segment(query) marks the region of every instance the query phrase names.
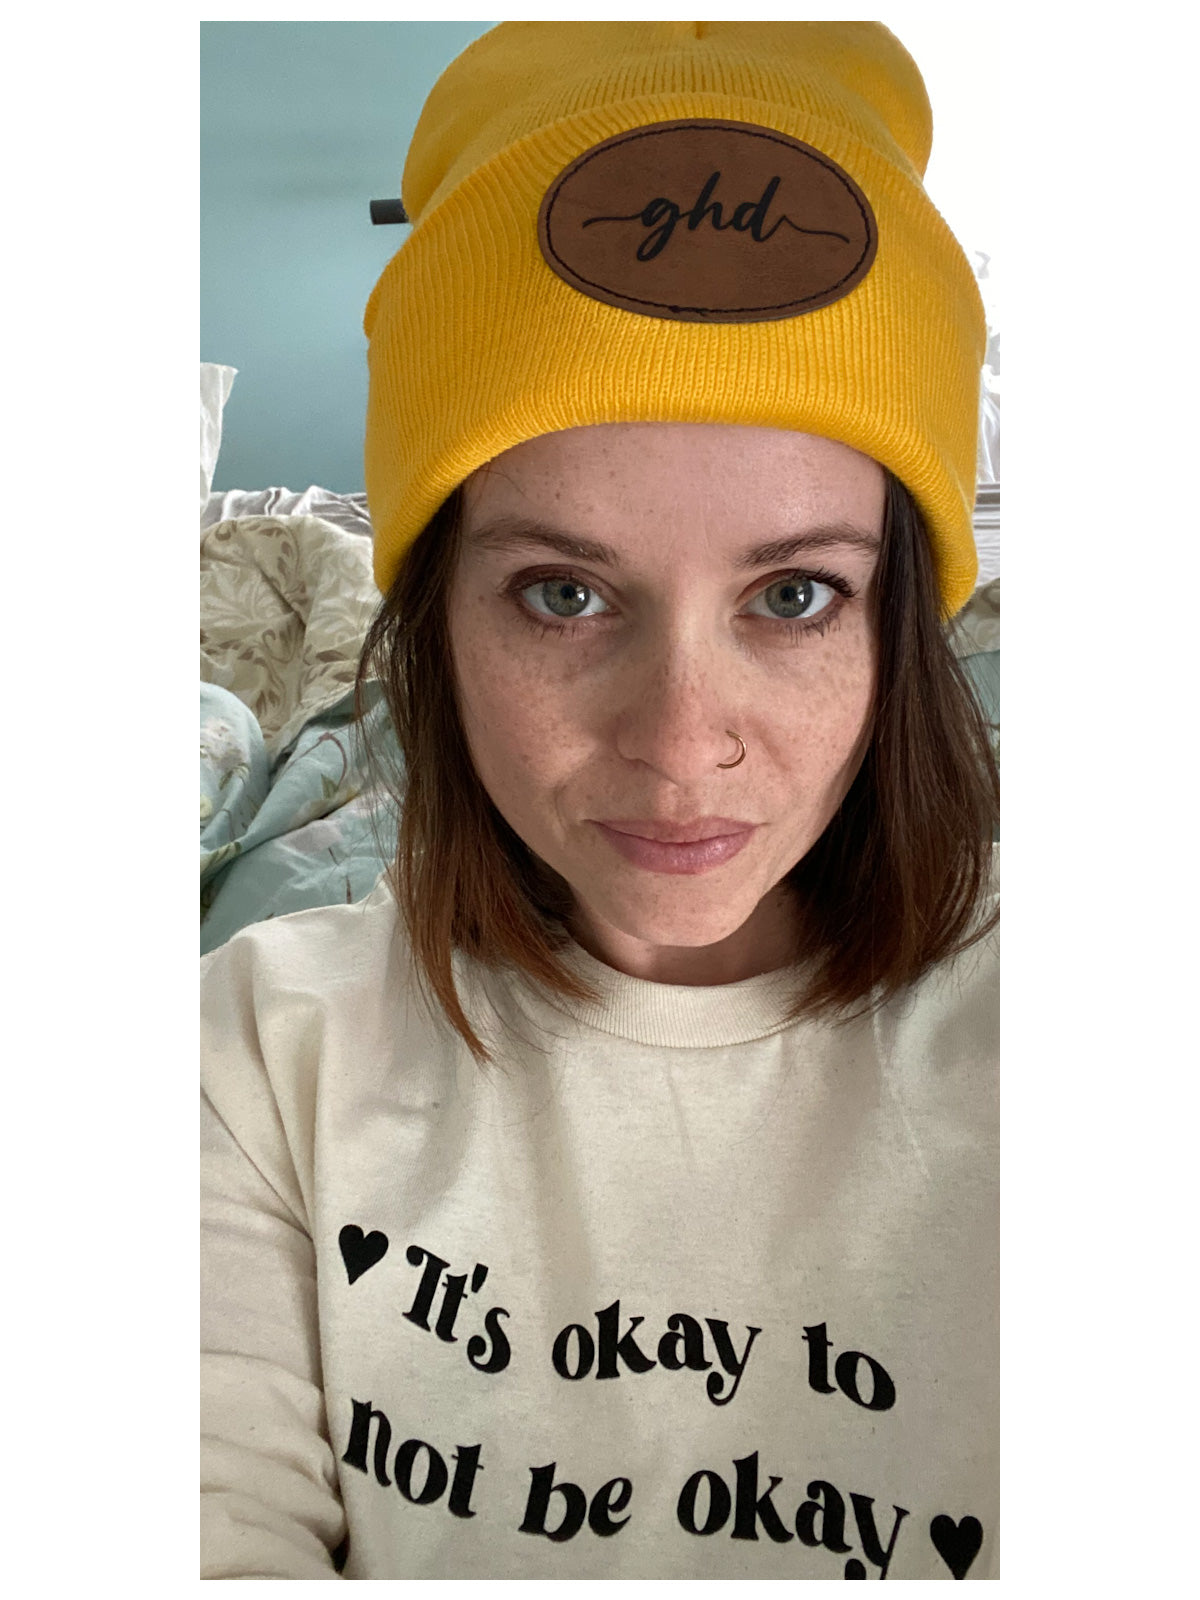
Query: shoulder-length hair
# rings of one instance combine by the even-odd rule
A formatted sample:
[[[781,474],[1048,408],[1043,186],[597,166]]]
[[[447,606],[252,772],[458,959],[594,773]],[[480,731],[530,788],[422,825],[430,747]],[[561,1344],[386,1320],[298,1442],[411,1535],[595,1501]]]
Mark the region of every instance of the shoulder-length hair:
[[[869,1013],[992,930],[999,914],[988,908],[992,847],[999,817],[999,774],[986,719],[946,636],[932,555],[921,514],[905,487],[889,473],[883,537],[871,602],[878,650],[870,742],[857,776],[827,829],[785,878],[798,898],[797,997],[790,1015],[844,1021]],[[395,731],[395,750],[369,746],[371,772],[398,805],[397,846],[388,877],[409,934],[416,975],[480,1063],[492,1061],[461,1006],[451,966],[455,949],[491,968],[511,966],[561,998],[594,999],[594,991],[563,963],[572,893],[564,880],[531,852],[499,814],[475,772],[459,716],[448,624],[448,598],[459,555],[462,496],[455,490],[413,544],[368,630],[357,671],[356,706],[362,718],[368,680],[378,678]]]

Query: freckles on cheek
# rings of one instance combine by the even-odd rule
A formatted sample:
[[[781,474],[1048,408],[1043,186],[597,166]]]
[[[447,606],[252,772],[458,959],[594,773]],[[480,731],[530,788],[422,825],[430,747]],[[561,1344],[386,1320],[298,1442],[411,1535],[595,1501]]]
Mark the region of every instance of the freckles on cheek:
[[[472,745],[487,741],[488,737],[504,719],[506,709],[511,709],[512,702],[502,653],[483,647],[468,645],[457,654],[456,659],[459,697],[465,730]]]
[[[491,667],[499,653],[489,647],[485,636],[481,639],[479,630],[467,618],[451,629],[451,655],[457,704],[464,733],[473,751],[477,748],[480,735],[490,722],[489,686],[495,677]]]
[[[865,663],[856,663],[852,669],[848,670],[837,687],[831,724],[836,733],[832,742],[844,763],[851,763],[856,770],[870,736],[874,682],[873,673]]]
[[[852,630],[847,631],[843,651],[829,661],[831,695],[838,701],[847,719],[856,717],[860,720],[869,714],[875,684],[876,666],[876,649],[867,619],[859,615]]]
[[[797,686],[791,705],[789,748],[799,760],[803,777],[817,795],[832,796],[836,805],[859,768],[869,742],[874,685],[874,667],[869,652],[861,647],[838,657],[826,656],[813,676]]]
[[[841,767],[841,776],[847,789],[857,774],[869,745],[873,729],[874,671],[869,663],[859,665],[858,670],[848,674],[843,686],[838,721],[837,757]]]
[[[544,671],[534,670],[530,663],[517,657],[501,640],[465,643],[456,653],[460,706],[468,744],[479,766],[495,777],[517,768],[535,767],[544,761],[549,742],[556,738],[555,692]]]

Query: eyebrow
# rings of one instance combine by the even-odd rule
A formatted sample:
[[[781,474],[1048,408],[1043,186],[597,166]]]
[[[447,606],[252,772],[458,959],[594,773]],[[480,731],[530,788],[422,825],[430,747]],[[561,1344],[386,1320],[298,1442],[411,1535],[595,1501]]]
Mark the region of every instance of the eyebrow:
[[[601,542],[584,539],[549,524],[525,518],[500,517],[485,524],[467,537],[471,548],[505,553],[548,548],[567,558],[610,567],[620,567],[623,558],[614,548]],[[880,549],[880,536],[849,523],[839,521],[818,526],[796,535],[750,546],[734,558],[733,567],[744,570],[785,563],[797,555],[838,547],[851,547],[874,553]]]

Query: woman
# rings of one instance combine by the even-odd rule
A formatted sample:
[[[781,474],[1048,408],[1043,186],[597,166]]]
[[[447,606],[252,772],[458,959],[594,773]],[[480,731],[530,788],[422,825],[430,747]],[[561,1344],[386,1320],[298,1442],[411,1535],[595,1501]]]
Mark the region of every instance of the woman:
[[[205,961],[205,1572],[212,1576],[924,1578],[997,1575],[996,948],[990,864],[997,778],[985,728],[941,627],[970,594],[976,569],[970,521],[983,315],[968,264],[921,189],[931,123],[919,72],[878,23],[503,23],[452,64],[428,100],[405,168],[404,201],[415,228],[372,294],[367,467],[382,604],[362,661],[382,681],[403,757],[396,865],[368,901],[250,927]]]

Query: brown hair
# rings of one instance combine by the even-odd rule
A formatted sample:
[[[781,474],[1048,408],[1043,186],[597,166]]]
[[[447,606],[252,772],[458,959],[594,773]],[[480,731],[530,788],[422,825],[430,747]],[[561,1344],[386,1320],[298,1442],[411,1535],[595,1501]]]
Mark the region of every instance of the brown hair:
[[[878,667],[870,744],[851,788],[825,832],[786,877],[803,910],[796,958],[806,972],[791,1018],[830,1016],[844,1021],[872,1010],[992,930],[999,916],[986,905],[999,805],[999,776],[987,722],[946,637],[932,555],[920,513],[906,489],[889,473],[883,539],[873,592]],[[572,898],[568,884],[531,853],[496,810],[475,772],[459,719],[448,629],[448,597],[459,554],[462,491],[454,491],[412,546],[365,639],[356,681],[356,707],[363,716],[367,680],[377,676],[395,729],[396,751],[373,743],[367,749],[373,773],[399,805],[397,848],[388,875],[409,934],[416,973],[479,1062],[492,1059],[462,1010],[451,967],[456,948],[490,968],[511,965],[560,997],[589,1000],[595,996],[561,961]]]

